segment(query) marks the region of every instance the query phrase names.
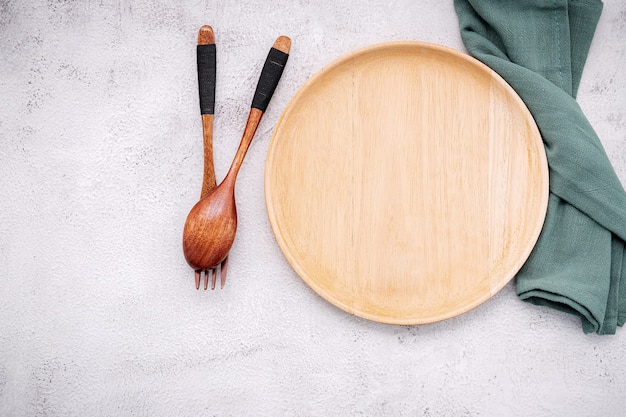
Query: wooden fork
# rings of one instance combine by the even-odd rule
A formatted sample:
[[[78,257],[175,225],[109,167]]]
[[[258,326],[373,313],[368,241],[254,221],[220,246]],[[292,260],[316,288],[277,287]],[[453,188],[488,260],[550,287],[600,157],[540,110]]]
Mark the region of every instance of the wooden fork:
[[[215,99],[216,79],[216,50],[214,33],[211,26],[205,25],[200,28],[198,33],[197,62],[199,93],[202,122],[204,150],[204,169],[202,189],[200,198],[206,197],[216,186],[216,177],[214,168],[212,139],[213,133]],[[204,271],[204,291],[208,288],[209,275],[211,275],[211,290],[215,289],[217,277],[217,267]],[[228,256],[220,264],[220,288],[224,287],[226,279]],[[202,270],[195,270],[195,279],[196,289],[200,289]]]

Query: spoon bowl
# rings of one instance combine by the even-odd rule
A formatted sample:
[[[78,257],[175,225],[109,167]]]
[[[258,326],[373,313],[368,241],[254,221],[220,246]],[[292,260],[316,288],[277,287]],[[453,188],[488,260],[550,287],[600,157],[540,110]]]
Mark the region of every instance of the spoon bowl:
[[[237,225],[237,217],[233,183],[223,182],[205,197],[200,200],[191,210],[186,220],[183,235],[183,250],[187,263],[196,270],[205,270],[213,268],[221,263],[228,255],[234,241]]]

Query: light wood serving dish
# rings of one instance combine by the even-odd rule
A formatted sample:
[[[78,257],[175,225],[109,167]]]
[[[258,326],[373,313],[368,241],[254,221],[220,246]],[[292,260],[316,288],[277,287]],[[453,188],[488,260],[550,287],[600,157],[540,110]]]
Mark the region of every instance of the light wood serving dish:
[[[269,147],[265,175],[265,193],[269,219],[280,248],[298,275],[323,298],[351,314],[380,322],[406,325],[434,322],[461,314],[489,299],[514,277],[529,255],[542,228],[548,200],[548,168],[542,140],[532,116],[512,88],[492,70],[470,56],[442,46],[416,42],[401,42],[370,46],[339,59],[310,79],[292,99],[279,121]]]

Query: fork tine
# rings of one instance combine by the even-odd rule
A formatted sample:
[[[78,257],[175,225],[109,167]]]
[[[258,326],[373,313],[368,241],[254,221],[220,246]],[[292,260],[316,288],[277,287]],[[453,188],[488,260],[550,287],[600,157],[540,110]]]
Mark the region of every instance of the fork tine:
[[[211,270],[205,270],[204,273],[205,273],[204,278],[204,290],[206,291],[208,287],[208,278],[210,271]]]
[[[215,288],[217,276],[217,267],[212,270],[212,285],[211,289],[214,290]]]
[[[221,265],[220,274],[220,288],[223,289],[226,281],[228,262],[228,257],[227,257],[222,261]]]
[[[195,281],[196,289],[199,290],[200,285],[201,271],[202,270],[195,270]]]

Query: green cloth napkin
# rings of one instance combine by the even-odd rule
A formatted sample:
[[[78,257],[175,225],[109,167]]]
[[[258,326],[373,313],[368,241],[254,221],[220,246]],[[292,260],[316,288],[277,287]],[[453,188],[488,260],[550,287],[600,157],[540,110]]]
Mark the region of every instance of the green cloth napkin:
[[[582,72],[602,8],[602,1],[595,0],[455,0],[461,35],[468,52],[499,74],[512,86],[529,108],[542,134],[549,165],[550,193],[547,214],[542,232],[529,258],[517,276],[517,293],[522,300],[579,315],[585,333],[612,334],[626,321],[626,260],[624,244],[626,237],[626,192],[615,173],[597,136],[575,99]]]

